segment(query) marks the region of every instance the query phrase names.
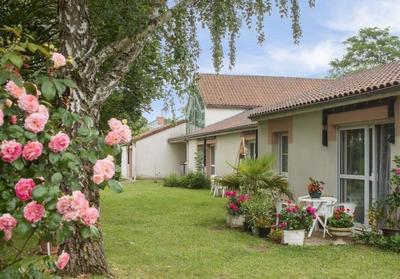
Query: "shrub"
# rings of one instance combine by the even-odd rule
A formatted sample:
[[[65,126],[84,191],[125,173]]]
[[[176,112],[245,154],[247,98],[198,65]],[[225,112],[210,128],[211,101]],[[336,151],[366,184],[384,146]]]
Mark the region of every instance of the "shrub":
[[[164,178],[163,185],[165,187],[179,187],[180,181],[181,180],[179,176],[175,174],[172,174]]]
[[[276,198],[282,195],[286,195],[291,199],[292,195],[288,185],[287,179],[279,175],[273,174],[272,168],[274,161],[274,157],[270,155],[255,159],[245,159],[241,161],[239,166],[237,167],[232,166],[234,173],[226,175],[220,180],[220,184],[231,189],[240,189],[241,192],[251,195],[253,195],[263,191],[267,191],[274,195]]]
[[[394,251],[399,253],[400,251],[400,235],[396,235],[388,237],[386,237],[377,233],[373,231],[369,232],[366,232],[356,237],[356,241],[373,246],[383,249],[388,250]]]
[[[265,193],[261,193],[251,197],[245,204],[245,209],[246,219],[252,227],[256,227],[263,228],[270,227],[274,223],[275,219],[275,207],[274,200],[272,196]]]
[[[192,172],[194,173],[189,173],[186,177],[187,181],[188,180],[187,184],[187,188],[196,189],[209,189],[211,185],[211,181],[210,181],[209,177],[204,174],[200,172]]]
[[[170,175],[165,178],[164,181],[163,186],[166,187],[191,188],[189,189],[205,189],[210,188],[211,184],[211,182],[209,178],[204,174],[199,172],[194,172],[196,173],[189,173],[188,175],[184,176],[179,176],[175,174]]]

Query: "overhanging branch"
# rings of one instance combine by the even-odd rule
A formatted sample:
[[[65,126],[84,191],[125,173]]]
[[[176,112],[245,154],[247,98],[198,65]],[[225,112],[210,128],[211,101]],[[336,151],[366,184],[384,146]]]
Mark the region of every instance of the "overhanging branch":
[[[117,53],[121,53],[115,58],[114,66],[103,75],[98,78],[98,84],[96,92],[92,99],[91,105],[101,104],[111,93],[113,89],[117,86],[126,73],[129,71],[129,67],[136,59],[140,54],[144,47],[147,41],[154,33],[158,28],[170,20],[176,10],[188,7],[196,3],[199,0],[182,0],[159,16],[157,8],[153,12],[154,19],[150,20],[146,28],[141,32],[132,38],[126,37],[119,41],[102,49],[97,55],[92,58],[86,67],[91,68],[91,72],[95,75],[97,74],[99,69],[103,63]]]

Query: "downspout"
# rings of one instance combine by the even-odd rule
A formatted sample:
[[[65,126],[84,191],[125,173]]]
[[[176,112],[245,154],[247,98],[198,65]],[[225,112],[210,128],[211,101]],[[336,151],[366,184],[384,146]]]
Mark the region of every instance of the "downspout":
[[[255,142],[255,159],[259,158],[258,157],[258,129],[257,128],[256,133],[255,137],[256,135]]]
[[[206,144],[207,142],[205,137],[203,140],[203,173],[206,174],[206,152],[207,154],[206,149]]]

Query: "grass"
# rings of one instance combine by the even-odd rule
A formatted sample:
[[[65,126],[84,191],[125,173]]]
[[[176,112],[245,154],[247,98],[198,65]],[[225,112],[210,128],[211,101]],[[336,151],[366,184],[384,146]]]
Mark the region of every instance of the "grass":
[[[193,190],[161,187],[161,183],[157,184],[149,181],[142,181],[126,185],[124,194],[117,194],[107,191],[102,194],[102,221],[104,232],[106,254],[113,272],[116,278],[279,278],[292,279],[308,278],[386,278],[399,278],[400,274],[399,255],[359,245],[349,246],[292,247],[277,245],[242,232],[226,228],[224,224],[224,200],[212,198],[207,190]]]

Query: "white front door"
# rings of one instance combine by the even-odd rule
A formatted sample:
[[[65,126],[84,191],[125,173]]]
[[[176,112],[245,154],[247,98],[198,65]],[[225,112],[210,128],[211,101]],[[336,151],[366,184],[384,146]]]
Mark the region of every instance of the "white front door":
[[[376,141],[375,130],[375,126],[361,126],[363,127],[345,128],[339,129],[339,172],[338,191],[340,202],[351,202],[356,203],[355,221],[362,224],[368,224],[368,211],[369,205],[376,196],[375,170],[376,166],[376,154],[374,146]]]

